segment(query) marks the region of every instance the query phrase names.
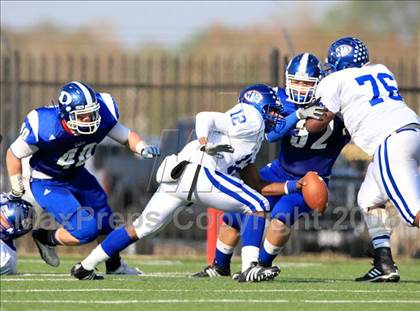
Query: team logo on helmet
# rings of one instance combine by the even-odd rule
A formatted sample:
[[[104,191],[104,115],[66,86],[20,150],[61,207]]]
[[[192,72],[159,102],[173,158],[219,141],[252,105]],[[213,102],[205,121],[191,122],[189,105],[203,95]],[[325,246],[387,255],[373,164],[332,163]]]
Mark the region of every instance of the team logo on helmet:
[[[72,97],[69,93],[65,91],[61,91],[59,98],[59,100],[60,104],[65,105],[69,105],[72,101]]]
[[[352,53],[353,49],[352,46],[345,44],[338,46],[335,51],[336,58],[337,57],[344,57]]]
[[[244,98],[248,101],[256,104],[260,103],[263,99],[263,95],[259,92],[255,90],[250,90],[244,94]]]

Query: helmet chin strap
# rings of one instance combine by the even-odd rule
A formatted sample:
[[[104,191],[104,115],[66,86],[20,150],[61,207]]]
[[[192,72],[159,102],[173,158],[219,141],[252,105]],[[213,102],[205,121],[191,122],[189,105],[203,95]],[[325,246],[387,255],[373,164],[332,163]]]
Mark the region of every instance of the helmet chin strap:
[[[76,136],[77,134],[77,133],[69,128],[65,120],[63,119],[61,119],[61,124],[66,133],[70,134],[71,135]]]

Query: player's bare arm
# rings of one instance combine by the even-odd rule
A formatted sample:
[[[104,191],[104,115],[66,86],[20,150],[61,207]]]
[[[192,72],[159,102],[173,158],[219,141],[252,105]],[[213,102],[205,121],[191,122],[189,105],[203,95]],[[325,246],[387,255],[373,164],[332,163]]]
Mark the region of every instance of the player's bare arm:
[[[132,152],[138,156],[143,159],[148,159],[153,158],[160,155],[160,149],[156,146],[147,144],[143,138],[136,131],[129,129],[120,123],[117,123],[108,134],[109,137],[122,144],[127,146]]]
[[[279,182],[271,183],[263,180],[260,176],[255,164],[251,164],[246,167],[240,171],[240,175],[244,182],[265,196],[270,196],[277,195],[281,196],[290,192],[290,190],[299,191],[304,186],[304,182],[303,178],[295,181],[293,186],[289,185],[289,190],[286,181],[285,183]],[[290,181],[291,184],[293,181]]]
[[[22,174],[22,164],[20,159],[16,157],[10,149],[7,150],[6,161],[6,163],[12,189],[12,194],[17,197],[21,197],[22,196],[24,192],[24,188]]]
[[[25,191],[23,182],[22,171],[22,164],[21,159],[29,156],[35,153],[38,147],[31,145],[27,144],[22,138],[21,134],[8,149],[6,155],[6,164],[11,186],[11,191],[10,195],[16,198],[21,198]]]

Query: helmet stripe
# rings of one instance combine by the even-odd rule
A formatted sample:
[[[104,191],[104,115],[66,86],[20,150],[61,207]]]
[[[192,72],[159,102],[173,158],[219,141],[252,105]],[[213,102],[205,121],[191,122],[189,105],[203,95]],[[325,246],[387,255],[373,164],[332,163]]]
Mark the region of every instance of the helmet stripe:
[[[308,65],[309,53],[304,53],[302,56],[301,61],[300,59],[299,66],[297,72],[300,73],[304,74],[306,73],[306,69]]]
[[[72,81],[72,83],[76,84],[83,93],[86,100],[87,105],[92,105],[94,103],[94,99],[93,99],[92,95],[87,87],[81,83],[77,81]]]

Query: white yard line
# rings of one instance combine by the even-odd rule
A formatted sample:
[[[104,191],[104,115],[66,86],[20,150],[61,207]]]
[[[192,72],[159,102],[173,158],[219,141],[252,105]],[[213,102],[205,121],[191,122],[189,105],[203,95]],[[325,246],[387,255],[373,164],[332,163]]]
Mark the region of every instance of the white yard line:
[[[53,281],[59,282],[66,281],[77,281],[77,279],[65,279],[59,278],[61,279],[53,278],[12,278],[6,278],[2,277],[1,279],[0,277],[0,283],[7,282],[23,282],[34,281],[38,282]]]
[[[304,300],[300,302],[308,303],[329,304],[386,304],[390,303],[401,304],[420,304],[420,300]]]
[[[128,259],[128,261],[133,263],[137,265],[153,265],[151,266],[158,265],[181,265],[185,264],[181,261],[177,260],[132,260]],[[43,260],[39,259],[19,259],[19,262],[26,263],[38,263],[42,264],[46,263]],[[65,259],[61,259],[62,264],[63,263],[75,263],[76,261],[77,260]]]
[[[1,300],[1,303],[31,303],[58,304],[145,304],[174,303],[260,303],[286,303],[290,300],[270,300],[248,299],[247,300],[241,299],[182,299],[184,300],[176,299],[163,299],[161,300],[120,300],[116,301],[110,300],[49,300]]]
[[[158,304],[171,303],[171,304],[178,303],[259,303],[257,304],[266,303],[300,303],[311,304],[315,303],[320,304],[340,304],[344,303],[359,304],[385,304],[389,303],[402,304],[420,304],[420,300],[413,300],[409,301],[405,300],[295,300],[271,300],[249,299],[176,299],[162,299],[158,300],[92,300],[19,300],[1,300],[1,303],[28,304],[30,303],[43,304]]]
[[[132,289],[110,288],[96,288],[82,289],[76,288],[78,289],[10,289],[2,290],[5,294],[6,292],[15,293],[27,293],[50,292],[210,292],[217,293],[221,292],[240,293],[265,293],[288,292],[326,292],[341,293],[339,292],[348,293],[400,293],[400,290],[352,290],[342,289],[344,290],[336,289],[223,289],[217,290],[208,289],[204,290],[196,289]],[[405,293],[420,293],[420,290],[404,290]]]
[[[64,281],[77,280],[75,279],[67,279],[71,276],[67,273],[59,274],[44,274],[29,273],[25,274],[20,274],[12,276],[4,276],[0,277],[0,282],[9,282],[16,281],[14,282],[39,281]],[[139,276],[110,275],[102,274],[107,278],[114,280],[122,280],[133,281],[138,280],[145,277],[172,278],[188,278],[190,274],[195,272],[175,272],[165,273],[150,273]],[[42,278],[44,277],[50,277],[48,278]],[[54,277],[56,279],[51,279]],[[32,278],[37,277],[39,278]]]

